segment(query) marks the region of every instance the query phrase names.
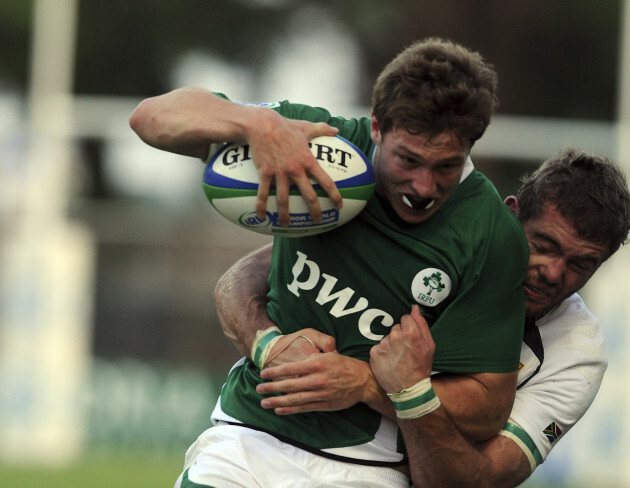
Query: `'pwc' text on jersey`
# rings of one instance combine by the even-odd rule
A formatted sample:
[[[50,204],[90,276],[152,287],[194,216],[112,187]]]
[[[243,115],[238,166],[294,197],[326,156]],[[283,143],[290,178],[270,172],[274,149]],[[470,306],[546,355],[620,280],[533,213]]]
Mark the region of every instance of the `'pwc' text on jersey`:
[[[359,332],[369,340],[379,341],[385,336],[372,333],[371,324],[380,318],[380,324],[385,327],[391,327],[395,324],[393,317],[388,313],[382,310],[374,308],[368,308],[369,304],[367,299],[359,296],[354,306],[348,307],[350,301],[356,292],[348,287],[333,293],[333,289],[339,279],[325,273],[321,273],[318,264],[308,259],[304,253],[297,251],[298,258],[292,268],[293,281],[287,285],[288,290],[299,298],[301,290],[313,290],[320,283],[320,288],[316,300],[320,306],[334,300],[334,303],[329,313],[335,317],[339,317],[355,313],[361,313],[358,322]],[[307,275],[300,282],[299,277],[306,271]]]

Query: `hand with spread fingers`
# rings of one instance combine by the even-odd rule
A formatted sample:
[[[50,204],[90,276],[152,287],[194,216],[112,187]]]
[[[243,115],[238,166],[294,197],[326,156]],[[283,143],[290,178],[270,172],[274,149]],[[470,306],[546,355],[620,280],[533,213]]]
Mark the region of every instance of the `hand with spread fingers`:
[[[259,218],[264,219],[271,186],[275,184],[277,209],[280,223],[285,226],[289,224],[289,196],[290,186],[296,185],[306,203],[314,222],[320,223],[322,219],[321,208],[311,180],[317,182],[326,192],[337,209],[342,207],[342,198],[334,182],[324,170],[310,151],[308,142],[318,136],[335,136],[338,130],[324,123],[316,123],[287,119],[282,119],[282,130],[259,132],[252,132],[248,141],[251,149],[252,159],[257,167],[260,179],[256,205],[256,213]]]

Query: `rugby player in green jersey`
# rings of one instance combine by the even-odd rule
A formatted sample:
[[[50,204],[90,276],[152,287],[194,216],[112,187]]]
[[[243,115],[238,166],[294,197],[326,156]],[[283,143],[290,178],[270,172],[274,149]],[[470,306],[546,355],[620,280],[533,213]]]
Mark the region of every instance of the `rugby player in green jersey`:
[[[335,200],[334,186],[308,165],[313,159],[307,144],[313,136],[338,134],[354,143],[372,161],[376,177],[376,194],[357,218],[338,229],[318,236],[274,239],[265,308],[272,325],[244,331],[247,356],[231,369],[212,417],[215,424],[190,448],[181,486],[251,486],[252,479],[276,487],[321,481],[323,486],[409,486],[404,472],[407,460],[399,438],[392,402],[373,380],[368,362],[370,351],[415,304],[420,305],[438,348],[433,357],[433,369],[450,374],[438,377],[425,393],[438,396],[457,428],[476,441],[491,437],[505,424],[514,399],[525,303],[522,288],[528,254],[524,231],[485,176],[475,170],[469,156],[471,147],[486,129],[496,104],[496,73],[476,53],[444,40],[432,39],[411,45],[385,67],[374,87],[371,116],[357,119],[336,118],[324,109],[282,102],[264,107],[235,103],[200,89],[182,89],[142,102],[131,117],[131,125],[144,141],[158,148],[205,159],[213,142],[246,140],[260,168],[263,189],[273,176],[283,189],[278,191],[279,207],[288,193],[288,182],[295,182],[310,203],[308,177],[314,176]],[[334,365],[341,381],[356,386],[342,409],[310,408],[286,417],[269,408],[268,389],[283,382],[266,382],[260,371],[271,362],[287,358],[274,347],[316,355],[314,360]],[[358,381],[347,381],[352,371]]]

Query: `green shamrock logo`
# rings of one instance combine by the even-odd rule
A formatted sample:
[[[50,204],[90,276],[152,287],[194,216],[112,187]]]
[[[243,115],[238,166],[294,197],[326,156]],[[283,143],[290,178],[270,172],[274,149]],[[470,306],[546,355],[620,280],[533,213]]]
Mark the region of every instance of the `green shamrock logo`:
[[[433,291],[436,290],[439,292],[443,290],[445,286],[442,282],[441,272],[436,272],[429,276],[425,276],[423,279],[423,284],[429,288],[427,295],[430,296]]]

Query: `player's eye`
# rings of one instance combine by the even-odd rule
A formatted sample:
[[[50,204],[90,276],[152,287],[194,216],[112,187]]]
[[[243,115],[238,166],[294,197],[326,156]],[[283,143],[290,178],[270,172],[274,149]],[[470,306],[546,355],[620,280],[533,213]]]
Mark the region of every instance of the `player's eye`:
[[[457,170],[460,168],[460,164],[444,164],[446,165],[441,165],[439,168],[440,172],[448,174]]]
[[[577,273],[582,274],[590,273],[593,267],[592,263],[589,261],[573,261],[569,263],[569,265],[573,271]]]
[[[398,158],[404,163],[408,165],[411,165],[416,163],[415,159],[409,156],[403,155],[399,155]]]
[[[548,254],[552,251],[546,246],[535,242],[530,242],[530,245],[532,249],[533,250],[537,253],[542,254]]]

